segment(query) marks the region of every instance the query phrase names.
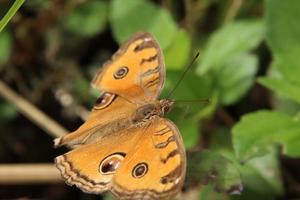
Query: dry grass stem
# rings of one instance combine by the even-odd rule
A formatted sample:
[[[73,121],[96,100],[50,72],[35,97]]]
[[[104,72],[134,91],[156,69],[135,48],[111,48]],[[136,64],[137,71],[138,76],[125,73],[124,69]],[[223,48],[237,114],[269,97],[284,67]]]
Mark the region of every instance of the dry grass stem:
[[[0,167],[0,185],[24,184],[31,184],[50,183],[54,183],[61,182],[62,180],[58,170],[55,168],[53,164],[1,164]]]
[[[20,112],[27,117],[36,124],[42,129],[52,136],[56,138],[64,135],[68,132],[65,128],[60,125],[32,104],[9,88],[4,82],[0,80],[0,95],[2,95],[5,99],[16,107],[19,111]]]

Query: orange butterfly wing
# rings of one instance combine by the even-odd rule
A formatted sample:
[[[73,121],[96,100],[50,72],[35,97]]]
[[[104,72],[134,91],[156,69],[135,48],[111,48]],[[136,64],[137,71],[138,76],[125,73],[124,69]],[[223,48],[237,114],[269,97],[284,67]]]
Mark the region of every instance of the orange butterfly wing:
[[[163,56],[159,46],[155,39],[148,33],[138,33],[128,41],[113,55],[112,60],[107,62],[94,78],[92,82],[93,86],[101,90],[117,94],[125,98],[134,102],[146,102],[155,100],[158,96],[163,86],[165,77],[165,69]]]
[[[68,184],[75,185],[86,192],[98,194],[108,190],[112,191],[114,195],[122,199],[165,199],[171,197],[180,190],[184,180],[186,160],[183,143],[178,129],[172,122],[156,116],[147,122],[136,124],[135,119],[140,119],[140,114],[144,115],[143,111],[148,112],[145,108],[161,109],[154,106],[161,103],[156,100],[163,86],[165,77],[165,70],[163,56],[158,44],[149,33],[139,33],[122,46],[118,52],[112,57],[112,61],[107,62],[94,78],[92,85],[105,92],[93,109],[88,120],[77,130],[65,136],[55,140],[56,146],[67,145],[80,147],[56,158],[56,165]]]
[[[102,94],[97,101],[86,122],[80,126],[77,130],[62,137],[58,138],[54,140],[55,146],[56,147],[64,145],[73,146],[87,144],[94,142],[101,139],[112,132],[116,132],[127,127],[131,125],[131,117],[134,113],[137,108],[136,105],[117,95],[106,92]]]
[[[56,158],[56,164],[68,184],[75,185],[84,191],[90,193],[101,193],[107,190],[111,190],[116,197],[123,199],[164,199],[169,198],[175,194],[180,190],[184,180],[186,160],[183,144],[179,131],[173,123],[168,120],[161,118],[157,118],[147,126],[133,129],[125,130],[124,132],[116,133],[119,140],[115,141],[116,135],[109,136],[96,143],[85,145]],[[110,168],[103,164],[107,159],[112,163],[119,161],[117,168]],[[103,171],[112,173],[103,174]]]
[[[169,120],[161,118],[157,118],[146,130],[142,139],[131,151],[121,164],[120,168],[112,178],[113,186],[112,191],[114,195],[121,199],[168,199],[178,193],[182,186],[184,181],[186,168],[186,157],[182,139],[176,126]],[[144,171],[145,174],[141,173]]]

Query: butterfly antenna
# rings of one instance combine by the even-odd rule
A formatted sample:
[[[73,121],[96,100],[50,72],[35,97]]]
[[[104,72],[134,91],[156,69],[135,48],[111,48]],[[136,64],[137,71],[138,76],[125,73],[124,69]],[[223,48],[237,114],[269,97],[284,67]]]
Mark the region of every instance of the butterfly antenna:
[[[211,103],[211,99],[209,98],[205,99],[195,100],[176,100],[177,103],[196,103],[194,102],[198,103],[197,102],[203,103],[207,103],[207,104]]]
[[[197,53],[191,62],[185,70],[178,81],[177,82],[175,86],[170,92],[167,96],[166,100],[167,99],[171,98],[170,97],[177,88],[185,76],[186,74],[191,68],[195,62],[198,57],[200,53],[198,51]]]

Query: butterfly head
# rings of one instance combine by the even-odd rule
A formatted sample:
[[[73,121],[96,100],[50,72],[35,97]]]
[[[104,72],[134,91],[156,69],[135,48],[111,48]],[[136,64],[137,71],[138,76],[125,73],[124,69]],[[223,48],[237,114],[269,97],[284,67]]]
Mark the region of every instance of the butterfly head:
[[[175,101],[173,100],[167,99],[163,99],[159,101],[160,108],[161,114],[159,115],[164,115],[164,114],[169,112],[172,108],[175,103]]]

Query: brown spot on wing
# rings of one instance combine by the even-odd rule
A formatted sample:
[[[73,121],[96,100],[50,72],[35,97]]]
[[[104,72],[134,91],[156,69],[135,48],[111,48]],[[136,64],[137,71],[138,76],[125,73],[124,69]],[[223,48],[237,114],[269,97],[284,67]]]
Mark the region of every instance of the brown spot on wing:
[[[140,65],[141,65],[146,62],[151,62],[155,60],[157,60],[158,56],[156,53],[155,55],[148,58],[142,58],[142,59],[140,63]]]
[[[166,175],[161,178],[160,182],[163,184],[165,184],[170,183],[175,181],[179,178],[181,177],[182,171],[182,166],[180,165],[179,164],[176,168]]]
[[[161,162],[165,164],[165,162],[166,164],[168,160],[173,157],[179,154],[179,153],[178,149],[175,149],[169,153],[166,158],[161,159]]]

